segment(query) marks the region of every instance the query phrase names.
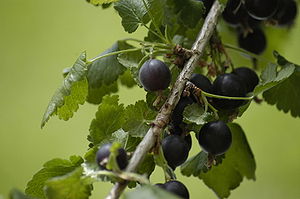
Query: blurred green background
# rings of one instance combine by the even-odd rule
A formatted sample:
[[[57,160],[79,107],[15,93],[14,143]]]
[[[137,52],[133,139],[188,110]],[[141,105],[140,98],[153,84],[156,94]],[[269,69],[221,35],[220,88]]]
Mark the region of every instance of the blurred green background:
[[[51,119],[44,129],[40,130],[40,122],[44,111],[53,93],[62,81],[62,69],[71,65],[82,51],[87,50],[90,59],[112,45],[115,40],[130,36],[121,28],[120,19],[113,9],[105,10],[89,5],[83,0],[54,0],[50,1],[42,0],[20,0],[8,1],[0,0],[0,58],[1,62],[0,69],[1,78],[0,83],[1,98],[0,111],[0,199],[7,198],[9,190],[14,187],[24,190],[26,184],[33,174],[39,170],[44,162],[56,157],[67,158],[71,155],[76,154],[82,155],[86,152],[88,143],[86,139],[90,122],[98,106],[85,104],[69,122],[60,121],[56,118]],[[257,167],[257,178],[256,182],[245,180],[237,190],[233,191],[230,199],[244,198],[300,199],[300,131],[300,124],[299,119],[292,118],[289,114],[285,114],[272,107],[265,104],[261,105],[252,104],[249,110],[239,122],[247,134],[248,140],[256,157]],[[300,25],[298,22],[291,31],[281,31],[281,36],[274,39],[272,46],[276,46],[277,50],[289,59],[300,64]],[[192,199],[199,198],[213,199],[217,197],[199,179],[182,177],[177,170],[179,179],[189,187]],[[145,97],[142,89],[136,88],[129,90],[122,88],[120,92],[121,102],[128,104]],[[103,198],[109,191],[111,184],[97,183],[92,198]],[[151,180],[158,182],[163,180],[163,176],[159,168]],[[195,141],[191,154],[195,154],[200,148]],[[131,36],[141,38],[145,32],[139,31]]]

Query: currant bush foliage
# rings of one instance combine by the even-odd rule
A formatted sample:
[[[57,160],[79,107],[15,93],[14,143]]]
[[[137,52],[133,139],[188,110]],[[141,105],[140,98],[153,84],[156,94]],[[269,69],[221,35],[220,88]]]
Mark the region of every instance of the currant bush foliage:
[[[114,183],[124,180],[129,181],[128,187],[132,188],[141,185],[133,191],[124,194],[125,199],[146,198],[152,199],[161,198],[178,198],[177,196],[149,183],[149,178],[157,165],[164,170],[165,178],[161,181],[168,181],[177,179],[175,173],[166,160],[161,145],[161,140],[167,136],[177,136],[183,138],[199,133],[200,129],[207,123],[220,120],[226,122],[232,134],[232,144],[225,154],[215,156],[199,150],[198,154],[192,156],[180,166],[181,173],[186,176],[193,176],[201,180],[216,193],[219,198],[227,198],[232,190],[238,187],[244,178],[255,180],[256,163],[245,133],[237,123],[232,123],[235,118],[242,116],[249,106],[252,100],[261,96],[268,104],[275,105],[280,111],[290,112],[293,117],[300,117],[300,104],[298,103],[300,94],[300,66],[292,63],[275,51],[274,56],[274,61],[261,68],[257,68],[257,64],[260,60],[258,56],[248,53],[254,63],[253,67],[260,73],[260,81],[253,91],[244,96],[224,96],[216,95],[216,89],[208,92],[201,90],[201,83],[191,88],[187,86],[181,96],[189,102],[179,112],[173,111],[171,118],[181,118],[176,123],[169,122],[161,134],[157,136],[157,144],[148,153],[140,164],[136,172],[121,171],[117,162],[118,150],[121,146],[128,152],[129,158],[145,136],[174,86],[176,80],[184,65],[194,52],[189,50],[201,29],[209,9],[207,2],[198,0],[189,0],[183,1],[170,0],[86,0],[92,5],[115,9],[121,18],[121,24],[126,32],[133,33],[139,28],[144,28],[148,31],[143,40],[133,38],[121,39],[115,42],[112,46],[95,58],[88,60],[85,52],[81,54],[72,67],[67,69],[63,84],[55,93],[50,101],[43,118],[41,126],[43,127],[52,115],[57,115],[60,119],[69,120],[82,104],[86,102],[99,106],[95,116],[90,125],[87,138],[90,143],[89,148],[83,157],[77,156],[71,156],[69,160],[55,159],[46,162],[27,184],[25,195],[15,190],[11,192],[11,198],[66,199],[86,199],[91,195],[93,183],[99,181],[108,181]],[[163,91],[146,93],[146,100],[141,100],[127,106],[119,103],[118,88],[120,84],[130,88],[136,86],[142,87],[138,76],[141,66],[150,59],[158,59],[163,61],[170,70],[172,77],[170,86]],[[223,74],[233,72],[235,66],[225,50],[233,47],[222,43],[222,30],[216,30],[202,56],[194,73],[208,76],[207,82],[211,83],[219,76]],[[108,170],[101,170],[95,160],[97,151],[103,144],[112,143],[109,157],[105,163]],[[240,105],[229,110],[217,110],[213,103],[216,99],[226,101],[240,100]],[[245,11],[243,20],[235,20],[242,36],[255,27],[245,27],[242,21],[246,20],[253,20]],[[227,8],[228,13],[238,8]],[[246,53],[235,46],[233,49]],[[239,9],[245,9],[245,5],[241,4]],[[219,1],[225,6],[227,1]],[[244,80],[239,80],[241,88]],[[235,17],[234,13],[229,13],[231,17]]]

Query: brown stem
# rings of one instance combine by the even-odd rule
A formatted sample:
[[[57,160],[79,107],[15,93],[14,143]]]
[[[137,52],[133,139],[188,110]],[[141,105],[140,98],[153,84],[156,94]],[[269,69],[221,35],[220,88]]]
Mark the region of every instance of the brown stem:
[[[185,64],[183,69],[179,75],[168,98],[165,103],[160,110],[154,122],[154,124],[148,131],[146,135],[141,142],[137,147],[132,157],[126,170],[128,172],[134,172],[142,161],[145,156],[155,145],[161,132],[169,122],[169,118],[172,111],[175,107],[179,100],[182,92],[188,79],[190,78],[200,58],[203,54],[206,47],[217,25],[218,19],[224,8],[224,6],[216,0],[213,5],[207,17],[206,18],[202,28],[191,50],[195,53],[191,57]],[[118,199],[119,197],[126,187],[128,183],[127,181],[123,181],[115,184],[106,199]]]

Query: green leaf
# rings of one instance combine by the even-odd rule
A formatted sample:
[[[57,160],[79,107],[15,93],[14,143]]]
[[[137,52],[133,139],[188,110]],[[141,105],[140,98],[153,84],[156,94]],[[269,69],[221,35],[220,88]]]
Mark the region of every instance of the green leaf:
[[[147,9],[144,4],[142,0],[121,0],[116,3],[114,7],[118,12],[122,19],[122,24],[126,32],[130,33],[134,32],[138,28],[140,24],[147,24],[149,21],[149,17],[147,14]],[[144,1],[148,2],[147,0]]]
[[[181,172],[184,176],[188,176],[189,177],[192,175],[196,177],[198,177],[202,171],[208,171],[208,169],[206,165],[208,160],[208,154],[202,151],[188,160],[183,164],[181,166]]]
[[[120,80],[121,84],[129,88],[131,88],[136,85],[136,83],[134,79],[132,77],[130,70],[126,70],[124,74],[121,77],[120,75]]]
[[[96,6],[104,4],[107,4],[118,1],[119,0],[88,0],[86,1]]]
[[[255,173],[256,165],[253,154],[248,143],[245,135],[241,127],[238,124],[232,123],[228,125],[232,133],[232,144],[230,148],[226,153],[225,158],[222,163],[214,167],[206,173],[201,172],[198,177],[203,180],[205,184],[209,187],[221,198],[226,198],[230,195],[230,191],[234,189],[239,186],[242,181],[244,177],[255,180]]]
[[[113,55],[106,57],[93,61],[89,67],[87,77],[88,77],[89,87],[93,88],[93,89],[97,88],[101,88],[102,85],[109,85],[116,81],[120,75],[124,73],[125,69],[118,61],[117,59],[117,55]],[[98,56],[101,56],[114,52],[121,50],[119,46],[120,42],[118,41],[110,48]]]
[[[73,171],[83,163],[83,159],[79,156],[72,156],[71,155],[70,160],[60,159],[54,159],[47,162],[43,165],[44,168],[37,172],[33,177],[27,184],[26,191],[25,189],[26,194],[32,197],[40,198],[42,199],[46,198],[43,189],[45,184],[49,179],[67,174]]]
[[[106,142],[110,141],[111,138],[113,133],[119,129],[120,129],[122,124],[124,120],[123,115],[124,109],[123,104],[118,105],[118,100],[119,100],[118,96],[108,96],[104,97],[102,102],[99,106],[96,115],[95,119],[92,120],[90,127],[90,133],[87,139],[95,145],[97,145],[101,143],[106,141]]]
[[[82,176],[83,168],[79,167],[72,172],[66,175],[54,178],[51,179],[46,182],[45,190],[45,194],[47,198],[48,199],[88,199],[91,194],[92,188],[91,182],[89,178],[85,178]]]
[[[140,188],[138,188],[133,191],[125,193],[124,199],[162,199],[179,199],[179,197],[164,190],[158,187],[149,185],[145,185]]]
[[[77,60],[64,80],[62,86],[56,91],[51,100],[45,112],[42,120],[41,127],[43,127],[52,115],[57,115],[61,119],[67,120],[73,116],[73,113],[77,111],[79,107],[79,104],[84,104],[88,93],[88,82],[86,77],[87,73],[87,67],[86,54],[84,51]]]
[[[176,1],[178,6],[180,7],[180,19],[181,19],[183,24],[189,28],[194,28],[198,23],[203,16],[204,12],[204,6],[202,2],[201,1],[191,0],[188,0],[184,1]]]
[[[266,67],[262,73],[261,77],[262,81],[255,89],[254,92],[255,95],[259,95],[258,94],[266,91],[279,84],[283,81],[288,78],[294,73],[295,69],[295,65],[291,64],[287,64],[284,66],[280,68],[279,65],[273,64],[271,63]]]
[[[139,100],[141,101],[136,102],[135,105],[130,105],[126,107],[124,115],[125,121],[121,128],[130,133],[128,134],[134,137],[144,137],[150,127],[148,123],[150,123],[154,118],[155,120],[156,112],[150,109],[145,101]]]
[[[202,125],[210,121],[214,120],[214,114],[209,112],[205,112],[203,108],[199,104],[195,103],[193,103],[185,108],[183,115],[184,115],[184,119],[189,122],[194,123],[197,125]]]
[[[154,158],[152,154],[147,154],[144,159],[142,163],[138,166],[137,171],[138,174],[145,175],[148,177],[150,177],[150,176],[154,170],[155,169],[155,165]]]
[[[130,136],[128,132],[126,132],[122,129],[120,129],[116,131],[112,134],[111,142],[117,142],[121,143],[123,148],[128,152],[133,152],[136,148],[139,143],[140,143],[141,139],[142,138],[138,138]]]
[[[117,162],[117,157],[119,154],[119,149],[121,148],[121,144],[116,142],[115,142],[113,143],[112,144],[110,149],[110,153],[108,162],[106,166],[107,169],[112,171],[119,172],[121,171]]]
[[[99,88],[93,88],[89,87],[88,91],[87,102],[94,104],[99,104],[101,103],[104,96],[107,95],[112,94],[118,92],[118,85],[117,81],[116,81],[109,85],[103,85]]]
[[[286,113],[290,112],[293,117],[300,117],[300,105],[299,101],[300,95],[300,87],[299,89],[300,81],[300,72],[296,71],[288,78],[276,86],[267,91],[263,93],[264,100],[269,104],[274,105],[280,110]],[[300,69],[297,65],[297,70],[299,70]]]
[[[25,195],[24,193],[16,189],[12,189],[9,194],[9,198],[12,199],[34,199],[30,197]]]

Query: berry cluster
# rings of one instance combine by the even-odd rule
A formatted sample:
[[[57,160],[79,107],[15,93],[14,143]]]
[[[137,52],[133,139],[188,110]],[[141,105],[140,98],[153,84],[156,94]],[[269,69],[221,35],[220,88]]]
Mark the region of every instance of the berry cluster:
[[[185,199],[189,199],[189,194],[188,190],[184,184],[178,181],[174,180],[170,181],[169,181],[163,184],[161,183],[156,184],[156,186],[167,191],[176,195],[180,197],[181,198]]]
[[[245,97],[247,93],[252,92],[259,82],[259,79],[256,73],[252,70],[246,67],[241,67],[232,71],[232,73],[227,73],[220,75],[214,80],[213,85],[206,76],[199,74],[193,74],[190,80],[193,84],[201,90],[207,93],[211,93],[216,95],[230,97]],[[190,140],[190,136],[185,128],[186,125],[183,121],[183,113],[185,108],[192,103],[198,103],[197,96],[192,95],[188,96],[182,96],[172,113],[170,125],[170,136],[163,139],[163,149],[165,157],[170,167],[174,169],[183,163],[187,158],[191,142],[186,140]],[[215,121],[204,124],[197,136],[198,141],[202,149],[212,157],[224,154],[230,147],[232,140],[230,129],[227,126],[223,121]],[[218,98],[209,98],[209,102],[214,107],[221,111],[225,110],[233,110],[245,104],[248,101],[242,100],[238,100]]]
[[[265,35],[262,29],[262,22],[266,22],[264,23],[267,24],[286,27],[287,26],[291,26],[294,22],[296,18],[298,10],[297,6],[297,2],[294,0],[228,0],[227,5],[223,13],[223,19],[231,26],[237,28],[238,34],[238,43],[240,47],[250,52],[257,54],[261,54],[265,49],[267,44],[267,40]],[[213,1],[209,0],[202,0],[207,11],[212,5]]]

